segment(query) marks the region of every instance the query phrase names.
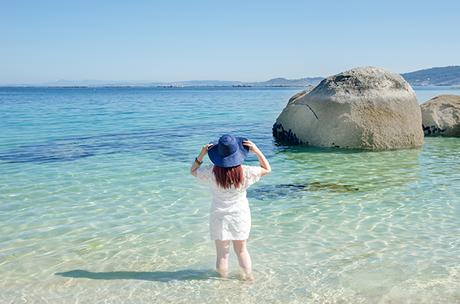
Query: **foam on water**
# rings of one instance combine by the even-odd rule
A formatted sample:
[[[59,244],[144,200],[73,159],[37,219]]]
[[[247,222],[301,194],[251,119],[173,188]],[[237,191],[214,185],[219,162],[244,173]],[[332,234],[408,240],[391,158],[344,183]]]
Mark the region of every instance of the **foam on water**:
[[[242,89],[0,89],[0,286],[0,303],[134,302],[139,303],[201,303],[205,302],[276,303],[451,303],[460,302],[460,140],[453,138],[427,138],[423,149],[380,152],[364,152],[275,146],[271,136],[271,124],[295,90],[289,89]],[[238,279],[238,267],[235,256],[231,254],[231,275],[229,279],[219,279],[213,271],[215,255],[208,231],[208,213],[210,194],[189,175],[188,168],[202,145],[226,131],[249,137],[259,145],[271,162],[274,171],[249,191],[253,223],[249,245],[253,260],[256,282],[248,283]],[[256,160],[253,155],[248,162],[254,164]]]

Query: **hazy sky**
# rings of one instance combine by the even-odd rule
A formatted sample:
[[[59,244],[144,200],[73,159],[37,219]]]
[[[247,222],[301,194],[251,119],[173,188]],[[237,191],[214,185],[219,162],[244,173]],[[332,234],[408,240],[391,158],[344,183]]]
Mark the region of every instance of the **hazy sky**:
[[[297,78],[309,76],[326,76],[357,66],[371,65],[383,67],[396,72],[405,72],[435,66],[460,65],[460,1],[344,1],[288,1],[249,0],[243,1],[177,1],[173,0],[157,1],[45,1],[0,0],[0,83],[41,83],[60,79],[75,80],[91,79],[110,80],[137,80],[170,81],[212,79],[254,81],[276,77]]]

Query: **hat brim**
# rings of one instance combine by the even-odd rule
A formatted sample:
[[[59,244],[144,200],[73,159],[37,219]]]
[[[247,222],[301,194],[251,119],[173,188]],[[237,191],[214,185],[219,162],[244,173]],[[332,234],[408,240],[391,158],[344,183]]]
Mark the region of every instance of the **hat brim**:
[[[234,167],[242,164],[247,157],[249,153],[249,149],[243,145],[243,141],[247,140],[247,138],[241,137],[235,137],[238,143],[238,149],[233,154],[223,157],[218,153],[218,141],[212,142],[213,146],[208,150],[208,155],[211,161],[216,165],[220,167],[224,167],[226,168],[230,167]]]

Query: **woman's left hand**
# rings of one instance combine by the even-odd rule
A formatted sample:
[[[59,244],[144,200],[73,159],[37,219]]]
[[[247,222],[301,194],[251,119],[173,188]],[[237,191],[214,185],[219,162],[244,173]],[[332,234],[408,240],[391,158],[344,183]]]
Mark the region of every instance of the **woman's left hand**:
[[[203,156],[207,154],[208,150],[214,145],[209,143],[207,144],[206,144],[202,147],[200,155],[201,154]]]

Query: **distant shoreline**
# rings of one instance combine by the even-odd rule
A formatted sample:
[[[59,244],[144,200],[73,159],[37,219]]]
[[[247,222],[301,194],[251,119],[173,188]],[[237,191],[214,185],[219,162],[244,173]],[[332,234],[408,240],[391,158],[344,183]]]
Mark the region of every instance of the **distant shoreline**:
[[[301,89],[306,87],[304,86],[243,86],[197,86],[140,86],[142,85],[136,86],[134,85],[130,86],[126,85],[114,86],[38,86],[26,85],[22,86],[18,85],[13,86],[9,85],[10,86],[0,86],[0,88],[22,88],[59,89],[90,89],[113,88],[117,88],[124,89],[122,88],[131,89],[141,88],[150,89],[183,89],[200,88],[207,89],[218,88],[241,89],[260,89],[293,88],[297,88]]]
[[[133,85],[129,86],[127,85],[113,86],[50,86],[16,85],[0,86],[0,89],[169,89],[173,90],[178,89],[299,89],[299,90],[304,88],[307,86],[293,86],[295,85],[287,86],[281,86],[283,85],[275,86],[210,86],[150,86]],[[419,90],[453,90],[460,89],[460,85],[446,86],[448,85],[438,85],[422,86],[412,85],[413,88]]]
[[[219,80],[194,80],[165,82],[153,81],[121,81],[99,80],[60,80],[52,82],[32,84],[28,83],[10,84],[6,84],[0,85],[0,87],[29,87],[42,88],[46,87],[51,88],[103,88],[105,87],[114,88],[215,88],[304,88],[310,86],[316,86],[325,78],[320,76],[318,77],[307,77],[295,79],[288,79],[279,77],[265,81],[247,82],[243,81]],[[460,66],[448,66],[446,67],[438,67],[420,70],[412,72],[399,74],[413,87],[422,88],[460,88]]]

